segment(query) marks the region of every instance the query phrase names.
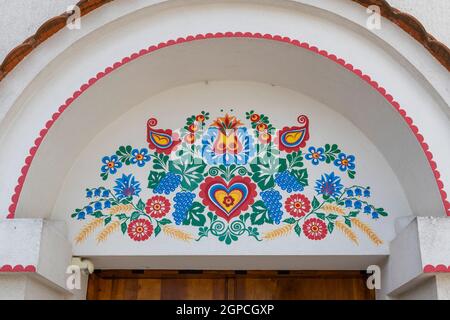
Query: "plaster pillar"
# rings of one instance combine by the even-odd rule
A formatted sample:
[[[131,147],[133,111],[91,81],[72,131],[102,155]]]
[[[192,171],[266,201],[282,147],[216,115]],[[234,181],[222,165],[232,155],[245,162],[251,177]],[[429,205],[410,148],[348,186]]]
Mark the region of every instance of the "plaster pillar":
[[[382,278],[381,289],[377,291],[377,299],[408,299],[420,300],[424,299],[441,300],[450,300],[450,218],[420,217],[412,218],[401,218],[397,225],[397,236],[390,244],[390,256],[382,267]]]
[[[86,277],[81,279],[82,286],[80,290],[69,291],[66,287],[67,276],[66,271],[71,262],[72,256],[72,247],[66,236],[65,223],[40,219],[14,219],[10,220],[0,220],[0,299],[58,299],[85,298]]]

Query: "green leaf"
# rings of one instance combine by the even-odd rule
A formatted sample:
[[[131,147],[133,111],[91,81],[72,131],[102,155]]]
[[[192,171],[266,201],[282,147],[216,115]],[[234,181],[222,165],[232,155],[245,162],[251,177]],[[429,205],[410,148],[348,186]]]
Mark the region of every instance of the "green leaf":
[[[351,228],[352,226],[351,220],[349,218],[345,217],[345,224],[349,227]]]
[[[316,213],[316,215],[319,219],[324,220],[326,219],[326,215],[323,213]]]
[[[204,237],[208,236],[208,234],[209,228],[207,227],[201,227],[200,226],[199,231],[198,233],[199,237]]]
[[[132,221],[138,219],[140,217],[140,213],[136,211],[132,213],[130,220]]]
[[[155,229],[154,231],[155,237],[158,236],[158,235],[161,231],[161,227],[158,225]]]
[[[300,226],[297,224],[294,228],[294,230],[298,237],[299,236],[300,238],[301,234],[301,230],[302,231]]]
[[[93,216],[96,218],[101,218],[103,215],[101,211],[97,211],[95,212],[94,212]]]
[[[123,234],[125,234],[127,230],[127,223],[125,222],[124,221],[121,225],[121,230]]]
[[[170,162],[169,167],[170,172],[172,172],[176,174],[180,174],[182,177],[181,186],[185,189],[190,191],[194,191],[203,180],[203,175],[206,167],[206,163],[195,164],[188,162],[184,163],[179,161]]]
[[[247,232],[248,230],[249,236],[251,236],[255,237],[259,236],[259,233],[258,228],[254,227],[248,227]]]
[[[213,221],[217,220],[217,216],[211,212],[208,212],[207,215],[211,222],[215,222]]]
[[[329,223],[327,226],[328,232],[331,234],[333,232],[334,228],[334,224],[333,223]]]
[[[137,204],[137,208],[142,211],[146,210],[145,209],[145,205],[146,206],[144,202],[140,199],[139,200]]]
[[[241,221],[245,223],[250,216],[250,213],[246,212],[245,214],[241,214],[239,218]]]
[[[382,208],[377,208],[376,211],[378,214],[385,217],[386,216],[388,216],[388,213]]]
[[[254,225],[261,225],[265,223],[268,223],[272,224],[274,222],[270,218],[268,214],[268,210],[262,200],[258,200],[251,206],[252,208],[252,212],[250,215],[250,220],[253,226]]]
[[[360,211],[351,211],[348,215],[348,217],[354,217],[358,216],[359,212]]]
[[[318,208],[320,204],[316,197],[314,197],[312,202],[312,206],[313,210],[317,209]]]
[[[153,165],[153,169],[157,171],[167,171],[168,167],[169,157],[170,156],[158,153],[156,153],[154,154]]]
[[[127,217],[127,215],[123,213],[119,214],[115,216],[120,220],[126,219]]]
[[[116,154],[121,162],[127,164],[125,165],[130,165],[131,161],[130,163],[132,157],[131,152],[133,148],[129,145],[125,146],[127,147],[121,146],[120,146],[118,150],[117,149]]]
[[[302,169],[298,170],[292,170],[291,172],[296,178],[299,183],[300,183],[304,186],[308,186],[308,174],[307,169]]]
[[[347,173],[349,177],[349,178],[354,179],[355,177],[356,172],[352,170],[348,170]]]
[[[160,181],[165,177],[166,173],[167,172],[161,171],[150,171],[148,178],[148,188],[152,189],[152,190],[156,188]]]
[[[206,221],[206,218],[204,214],[201,214],[204,212],[205,208],[202,204],[198,202],[194,202],[189,211],[188,214],[187,218],[183,221],[183,225],[201,226],[205,226],[204,225]]]
[[[282,221],[289,224],[293,224],[296,223],[296,219],[292,217],[286,219],[285,219]]]
[[[325,217],[330,221],[336,220],[335,219],[339,216],[335,214],[334,214],[330,214]]]
[[[303,166],[303,161],[302,152],[300,151],[296,152],[294,152],[287,155],[286,157],[289,164],[289,169],[293,170],[297,170],[302,168]]]
[[[171,224],[172,222],[170,219],[164,218],[158,221],[160,225],[164,225]]]
[[[112,217],[110,216],[106,218],[105,217],[104,224],[105,225],[106,225],[110,223],[112,219]]]
[[[100,175],[102,179],[103,180],[107,180],[108,176],[108,174],[106,171],[105,173],[101,173],[101,175]]]
[[[275,186],[275,182],[274,178],[277,173],[287,170],[287,164],[285,159],[281,159],[277,157],[265,157],[257,157],[256,160],[257,163],[250,164],[250,168],[252,172],[252,178],[257,184],[262,191],[266,190],[271,188]]]
[[[330,163],[336,159],[336,157],[341,151],[336,144],[330,145],[331,144],[326,144],[324,147],[325,155],[326,159],[325,161],[326,163]]]

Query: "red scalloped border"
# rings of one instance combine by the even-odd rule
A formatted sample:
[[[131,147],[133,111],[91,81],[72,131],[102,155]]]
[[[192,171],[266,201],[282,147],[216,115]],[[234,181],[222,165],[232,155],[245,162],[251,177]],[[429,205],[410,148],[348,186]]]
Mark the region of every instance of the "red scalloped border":
[[[34,157],[41,143],[51,127],[60,116],[82,93],[88,89],[99,80],[124,65],[142,56],[146,55],[163,48],[183,43],[206,39],[229,38],[242,38],[263,39],[287,43],[311,51],[339,64],[353,73],[366,82],[381,94],[394,108],[403,118],[408,125],[420,144],[427,158],[436,180],[446,214],[450,217],[450,203],[447,199],[447,195],[444,189],[444,185],[442,181],[432,154],[429,150],[428,144],[424,141],[424,137],[420,134],[417,126],[413,124],[413,121],[387,91],[360,70],[353,67],[353,65],[346,63],[343,59],[336,56],[309,44],[278,35],[274,35],[248,32],[227,32],[225,33],[215,33],[199,34],[195,36],[189,36],[161,43],[135,53],[108,67],[104,71],[99,73],[81,86],[79,90],[75,91],[71,97],[65,101],[52,116],[47,122],[39,135],[25,160],[25,165],[22,167],[20,176],[11,199],[11,203],[7,217],[9,219],[14,218],[17,205],[27,173]]]
[[[36,272],[36,267],[33,265],[26,265],[28,266],[18,265],[13,266],[11,265],[2,265],[4,266],[0,266],[0,272],[16,273],[21,272],[27,272],[32,273]]]
[[[423,268],[423,272],[426,273],[450,273],[450,265],[448,266],[441,264],[435,266],[433,265],[428,264]]]

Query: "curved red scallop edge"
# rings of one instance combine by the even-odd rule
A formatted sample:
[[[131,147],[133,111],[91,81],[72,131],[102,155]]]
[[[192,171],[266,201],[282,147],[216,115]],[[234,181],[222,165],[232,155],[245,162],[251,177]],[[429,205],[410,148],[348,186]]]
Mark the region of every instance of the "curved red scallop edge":
[[[426,273],[450,273],[450,264],[449,266],[443,265],[445,264],[434,265],[428,264],[423,268],[423,272]]]
[[[17,205],[20,195],[28,170],[35,155],[39,147],[49,130],[64,111],[82,94],[100,79],[124,65],[138,58],[151,53],[157,50],[175,45],[199,40],[221,38],[241,38],[264,39],[286,43],[311,51],[339,64],[360,78],[371,86],[382,95],[403,118],[420,144],[428,161],[434,175],[440,194],[446,214],[450,217],[450,206],[439,171],[427,144],[413,121],[388,92],[369,76],[337,56],[303,42],[278,35],[244,32],[219,32],[194,35],[190,35],[184,38],[179,38],[148,47],[130,55],[115,63],[86,82],[68,99],[58,109],[47,122],[37,138],[26,159],[12,197],[7,216],[8,220],[14,218]]]
[[[19,264],[20,265],[14,265],[5,264],[7,265],[0,266],[0,272],[7,273],[32,273],[36,272],[36,267],[33,265],[28,265],[24,266]]]

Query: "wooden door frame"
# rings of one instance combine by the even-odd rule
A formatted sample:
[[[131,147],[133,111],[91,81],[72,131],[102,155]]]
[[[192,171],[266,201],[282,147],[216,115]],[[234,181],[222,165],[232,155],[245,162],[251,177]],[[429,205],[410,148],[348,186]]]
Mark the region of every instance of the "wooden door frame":
[[[237,270],[233,271],[229,270],[96,270],[90,277],[88,285],[87,296],[87,300],[95,300],[98,289],[98,279],[192,279],[225,279],[226,290],[225,295],[225,300],[232,299],[236,296],[237,279],[247,278],[254,279],[278,279],[282,278],[309,279],[359,279],[363,280],[367,279],[368,275],[365,271],[333,271],[281,270]],[[375,300],[375,290],[368,290],[368,295],[366,299]]]

